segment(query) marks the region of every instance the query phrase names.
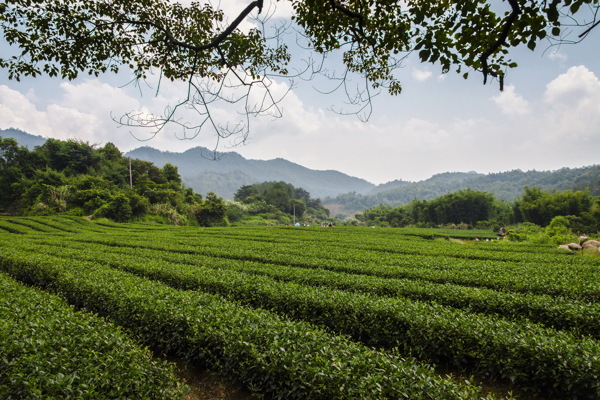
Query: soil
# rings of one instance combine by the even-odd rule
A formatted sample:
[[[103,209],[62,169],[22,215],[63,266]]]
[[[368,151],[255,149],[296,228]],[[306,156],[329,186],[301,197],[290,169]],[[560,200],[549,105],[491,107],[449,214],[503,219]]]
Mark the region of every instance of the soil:
[[[244,387],[241,383],[235,382],[216,373],[202,369],[182,359],[174,357],[168,357],[169,361],[174,362],[177,366],[176,370],[178,377],[190,387],[190,393],[184,398],[187,400],[247,400],[256,399],[248,389]]]

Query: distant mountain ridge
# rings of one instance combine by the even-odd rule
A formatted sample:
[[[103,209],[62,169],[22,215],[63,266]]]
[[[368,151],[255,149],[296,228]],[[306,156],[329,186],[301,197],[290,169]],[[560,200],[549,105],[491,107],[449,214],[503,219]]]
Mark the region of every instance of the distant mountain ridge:
[[[35,147],[44,144],[47,139],[41,136],[32,135],[23,131],[17,129],[9,128],[10,129],[0,130],[0,137],[8,138],[12,138],[16,140],[20,146],[24,146],[31,150]]]
[[[338,171],[328,170],[313,170],[280,158],[265,161],[247,159],[235,152],[218,153],[202,147],[193,148],[181,153],[165,152],[148,147],[142,147],[126,153],[126,156],[149,161],[160,167],[167,163],[176,165],[185,183],[197,192],[202,193],[212,191],[227,199],[232,199],[235,192],[240,186],[269,181],[283,181],[306,190],[315,198],[338,195],[346,192],[367,193],[376,186],[363,179],[349,176]]]
[[[323,171],[310,169],[280,158],[268,161],[247,159],[235,152],[228,152],[222,153],[199,147],[193,148],[181,153],[162,151],[149,147],[141,147],[124,154],[126,156],[151,162],[160,167],[167,163],[176,165],[186,185],[193,188],[196,192],[204,194],[211,191],[226,199],[233,199],[233,195],[241,186],[268,181],[283,181],[306,190],[315,198],[320,198],[348,192],[367,193],[376,186],[363,179],[349,176],[338,171],[330,170]],[[14,138],[18,143],[31,149],[44,143],[46,139],[40,136],[35,136],[16,129],[0,130],[0,137]]]
[[[579,168],[564,168],[554,171],[527,171],[515,170],[498,173],[491,173],[486,175],[474,172],[448,172],[435,175],[426,180],[418,182],[394,181],[376,187],[367,194],[349,193],[323,199],[323,203],[340,215],[351,216],[355,213],[381,204],[395,206],[406,204],[416,199],[421,200],[430,200],[445,194],[468,188],[473,190],[491,193],[498,199],[508,201],[514,201],[522,195],[525,186],[538,187],[546,191],[583,190],[589,190],[592,195],[600,196],[600,164]]]
[[[234,194],[241,186],[268,181],[283,181],[306,190],[315,198],[320,198],[336,215],[351,216],[356,212],[382,204],[395,206],[410,203],[413,199],[428,200],[466,188],[491,193],[498,199],[513,201],[520,197],[525,186],[541,188],[545,190],[582,190],[589,189],[592,195],[600,196],[600,164],[579,168],[564,168],[554,171],[526,171],[516,170],[497,173],[483,174],[475,172],[448,172],[437,174],[426,180],[415,182],[397,180],[376,186],[368,181],[331,170],[325,171],[313,170],[280,158],[268,161],[247,159],[235,152],[218,153],[199,146],[181,153],[166,152],[147,147],[141,147],[124,154],[130,157],[149,161],[160,167],[167,163],[176,165],[186,185],[202,195],[212,191],[226,199],[232,199]],[[45,138],[28,134],[16,129],[0,130],[0,137],[14,137],[19,144],[32,148],[45,142]]]

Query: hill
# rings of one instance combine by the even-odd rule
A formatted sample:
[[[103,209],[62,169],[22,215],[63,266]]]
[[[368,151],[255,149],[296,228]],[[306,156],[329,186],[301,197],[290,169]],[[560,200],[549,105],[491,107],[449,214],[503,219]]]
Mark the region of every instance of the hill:
[[[589,189],[592,195],[600,195],[600,165],[595,165],[579,168],[564,168],[554,171],[528,171],[514,170],[500,173],[482,174],[474,172],[448,172],[435,175],[426,180],[417,182],[393,181],[376,187],[367,194],[349,193],[323,199],[323,204],[337,215],[351,216],[355,213],[381,204],[395,206],[406,204],[415,199],[424,200],[431,200],[445,194],[468,188],[473,190],[491,193],[498,199],[510,202],[518,199],[521,195],[525,186],[536,187],[549,191],[578,190]]]
[[[319,198],[330,196],[336,196],[341,193],[352,192],[366,194],[376,186],[363,179],[352,177],[337,171],[329,170],[325,171],[313,170],[280,158],[268,161],[247,159],[235,152],[217,152],[201,147],[192,148],[182,153],[166,152],[149,147],[141,147],[129,152],[125,156],[151,162],[155,165],[161,167],[168,163],[176,165],[186,185],[199,193],[206,193],[211,191],[226,199],[232,199],[235,192],[242,186],[268,181],[283,181],[306,190],[314,197]],[[40,136],[35,136],[16,129],[0,130],[0,137],[13,138],[21,145],[25,146],[30,150],[45,143],[46,139]]]
[[[142,147],[129,152],[125,156],[151,162],[160,168],[169,163],[177,166],[185,185],[200,193],[214,192],[225,199],[232,199],[235,192],[242,186],[268,181],[283,181],[308,191],[312,197],[323,199],[323,204],[329,208],[332,216],[352,216],[357,212],[382,204],[396,206],[409,203],[414,199],[431,200],[445,194],[468,188],[493,194],[496,198],[510,202],[520,197],[525,186],[541,188],[545,190],[580,190],[589,189],[592,195],[600,195],[600,164],[579,168],[564,168],[554,171],[529,171],[515,170],[504,172],[485,174],[474,172],[446,172],[435,175],[426,180],[415,182],[396,180],[377,186],[365,180],[331,170],[325,171],[313,170],[280,158],[266,161],[247,159],[235,152],[215,152],[199,146],[181,153],[165,152],[148,147]],[[0,130],[0,137],[13,137],[21,145],[31,148],[43,144],[46,139],[14,129]]]
[[[267,181],[283,181],[306,190],[314,197],[334,196],[346,192],[367,193],[376,186],[365,180],[347,175],[337,171],[329,170],[323,171],[310,169],[281,158],[270,160],[253,160],[247,159],[235,152],[220,153],[201,147],[192,148],[182,153],[165,152],[148,147],[141,147],[126,154],[126,156],[149,161],[160,167],[167,163],[176,165],[185,183],[197,192],[202,193],[212,191],[227,199],[232,199],[236,190],[242,186]]]
[[[36,146],[41,146],[46,142],[46,138],[40,136],[32,135],[17,129],[9,128],[10,129],[0,130],[0,137],[7,138],[13,138],[18,142],[20,146],[24,146],[31,150]]]

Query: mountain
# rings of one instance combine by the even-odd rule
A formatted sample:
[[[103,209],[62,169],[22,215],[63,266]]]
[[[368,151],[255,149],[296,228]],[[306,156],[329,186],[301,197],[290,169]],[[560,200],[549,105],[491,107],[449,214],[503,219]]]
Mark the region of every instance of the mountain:
[[[187,186],[192,187],[196,192],[205,193],[212,191],[227,199],[232,199],[235,192],[240,186],[269,181],[283,181],[306,190],[315,198],[338,195],[346,192],[367,193],[376,186],[362,179],[349,176],[340,172],[331,170],[312,170],[281,158],[266,161],[247,159],[235,152],[220,153],[201,147],[192,148],[182,153],[164,152],[148,147],[141,147],[126,154],[126,156],[149,161],[160,167],[167,163],[177,166],[180,174]]]
[[[474,172],[447,172],[434,175],[430,178],[424,181],[416,182],[410,182],[401,180],[397,180],[382,184],[377,186],[368,193],[370,195],[375,195],[379,193],[385,193],[395,191],[414,191],[410,188],[415,187],[431,186],[433,187],[460,186],[476,178],[484,176],[485,175]],[[419,197],[424,195],[428,194],[422,193]]]
[[[246,159],[236,152],[215,152],[199,146],[181,153],[165,152],[148,147],[142,147],[129,152],[126,156],[149,161],[160,167],[167,163],[176,165],[186,185],[203,194],[212,191],[227,199],[232,199],[234,194],[241,186],[268,181],[283,181],[306,190],[315,198],[321,198],[333,215],[348,216],[380,204],[395,206],[406,204],[415,199],[430,200],[445,194],[468,188],[493,194],[496,198],[510,202],[520,197],[525,186],[538,187],[544,190],[590,190],[591,195],[600,196],[600,164],[579,168],[564,168],[554,171],[528,171],[514,170],[505,172],[485,174],[474,172],[446,172],[435,175],[426,180],[415,182],[397,180],[376,186],[362,179],[349,176],[340,172],[331,170],[325,171],[313,170],[280,158],[266,161]],[[0,130],[0,137],[11,137],[31,149],[45,142],[45,138],[28,134],[16,129]]]
[[[589,190],[592,195],[600,196],[600,164],[579,168],[564,168],[554,171],[527,171],[515,170],[499,173],[481,174],[474,172],[448,172],[435,175],[426,180],[418,182],[394,181],[375,187],[368,194],[348,193],[323,199],[323,204],[338,215],[349,216],[361,211],[381,204],[395,206],[406,204],[415,199],[424,200],[430,200],[445,194],[468,188],[473,190],[491,193],[498,199],[512,202],[521,196],[525,186],[538,187],[545,191],[584,190]]]
[[[284,181],[298,187],[305,188],[315,199],[347,192],[367,193],[376,186],[371,183],[333,170],[324,171],[312,170],[280,158],[268,161],[256,160],[249,160],[234,152],[219,153],[200,147],[193,148],[182,153],[165,152],[148,147],[142,147],[129,152],[124,156],[149,161],[160,167],[167,163],[176,165],[186,185],[193,188],[196,192],[204,194],[211,191],[226,199],[232,199],[234,194],[241,186],[268,181]],[[31,149],[44,143],[46,139],[40,136],[35,136],[16,129],[0,130],[0,137],[9,138],[14,138],[19,144]]]
[[[17,129],[9,128],[10,129],[0,130],[0,137],[5,138],[12,138],[16,140],[20,144],[18,145],[24,146],[31,150],[36,146],[39,146],[45,143],[46,138],[39,136],[32,135]]]

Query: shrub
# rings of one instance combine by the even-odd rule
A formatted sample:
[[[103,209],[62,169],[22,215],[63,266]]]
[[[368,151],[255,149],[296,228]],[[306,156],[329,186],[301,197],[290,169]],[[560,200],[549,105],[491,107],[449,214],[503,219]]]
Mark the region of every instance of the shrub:
[[[110,202],[106,204],[101,207],[94,213],[94,217],[105,217],[117,222],[125,222],[131,219],[132,215],[132,210],[130,205],[129,200],[125,195],[121,194],[116,194]]]
[[[541,227],[533,223],[528,222],[524,222],[517,227],[516,228],[512,228],[507,231],[507,237],[512,241],[523,242],[521,241],[531,240],[545,235]]]
[[[570,229],[570,223],[568,218],[563,216],[555,216],[551,221],[549,225],[545,228],[545,232],[548,236],[550,241],[555,244],[562,244],[571,242],[575,239]]]
[[[179,213],[178,213],[177,209],[170,204],[166,203],[160,203],[158,204],[152,204],[149,208],[151,213],[163,218],[163,222],[173,225],[187,225],[187,218]]]
[[[90,313],[76,311],[57,296],[27,287],[0,272],[0,355],[0,399],[72,399],[129,398],[181,399],[186,390],[175,378],[173,367],[165,362],[153,359],[149,351],[138,346],[117,327]]]

